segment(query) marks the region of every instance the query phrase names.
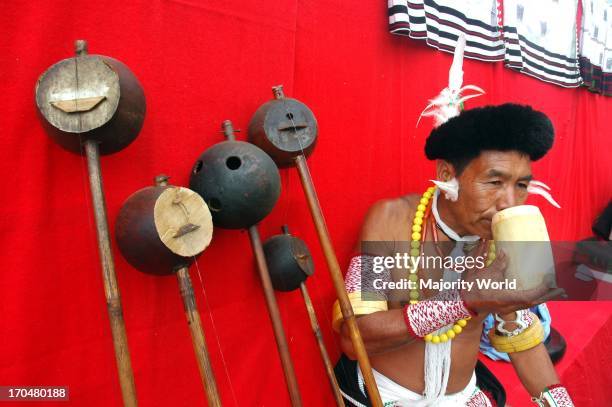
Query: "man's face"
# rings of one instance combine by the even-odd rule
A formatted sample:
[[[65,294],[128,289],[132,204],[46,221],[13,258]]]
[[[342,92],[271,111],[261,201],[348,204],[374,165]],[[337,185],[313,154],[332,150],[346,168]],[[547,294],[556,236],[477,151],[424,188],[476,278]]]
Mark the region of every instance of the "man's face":
[[[472,235],[477,235],[492,240],[491,219],[499,211],[511,207],[524,204],[527,198],[527,185],[532,178],[531,169],[531,162],[528,156],[515,151],[483,151],[479,156],[471,161],[458,178],[459,186],[459,196],[455,206],[454,211],[461,225]]]

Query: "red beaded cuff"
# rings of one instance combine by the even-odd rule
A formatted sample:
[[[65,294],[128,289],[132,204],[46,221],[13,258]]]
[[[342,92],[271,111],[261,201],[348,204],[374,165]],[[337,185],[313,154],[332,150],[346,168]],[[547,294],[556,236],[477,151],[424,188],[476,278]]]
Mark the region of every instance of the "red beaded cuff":
[[[417,338],[421,338],[423,337],[417,335],[415,331],[414,331],[410,322],[408,308],[412,305],[406,304],[403,309],[403,313],[404,321],[408,330],[410,336]],[[417,304],[412,304],[415,305]]]
[[[532,397],[532,401],[539,406],[573,407],[574,405],[569,394],[564,386],[560,384],[555,384],[545,388],[543,392],[541,393],[539,398]]]
[[[427,300],[415,304],[411,304],[404,307],[404,318],[410,334],[416,337],[422,338],[429,334],[455,322],[462,319],[469,319],[472,315],[466,306],[464,301],[460,299],[459,295],[457,291],[445,291]]]

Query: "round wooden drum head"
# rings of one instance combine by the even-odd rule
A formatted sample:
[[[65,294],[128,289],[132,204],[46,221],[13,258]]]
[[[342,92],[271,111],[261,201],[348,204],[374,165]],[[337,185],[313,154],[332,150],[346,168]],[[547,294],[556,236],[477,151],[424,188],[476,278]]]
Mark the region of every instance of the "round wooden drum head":
[[[154,222],[160,239],[169,250],[178,255],[185,257],[190,257],[198,255],[209,245],[212,238],[213,226],[211,214],[204,200],[196,193],[188,188],[178,187],[169,187],[163,191],[156,201],[154,208]]]
[[[116,72],[99,57],[92,55],[71,58],[63,60],[53,65],[39,78],[36,89],[36,103],[41,113],[51,125],[63,131],[73,133],[80,133],[87,132],[100,127],[107,123],[114,115],[119,103],[120,95],[120,89],[119,78]]]
[[[311,110],[305,105],[296,99],[284,98],[284,99],[271,101],[264,122],[264,131],[270,142],[279,150],[283,152],[298,153],[309,148],[316,141],[318,129],[316,120]]]

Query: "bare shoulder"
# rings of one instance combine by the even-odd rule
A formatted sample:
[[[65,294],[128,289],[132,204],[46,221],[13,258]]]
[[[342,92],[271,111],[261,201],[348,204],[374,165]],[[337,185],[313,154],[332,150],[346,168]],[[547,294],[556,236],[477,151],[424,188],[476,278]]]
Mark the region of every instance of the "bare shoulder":
[[[410,194],[397,198],[380,200],[374,203],[369,209],[362,225],[360,241],[396,241],[405,239],[408,228],[416,210],[420,197],[418,194]]]

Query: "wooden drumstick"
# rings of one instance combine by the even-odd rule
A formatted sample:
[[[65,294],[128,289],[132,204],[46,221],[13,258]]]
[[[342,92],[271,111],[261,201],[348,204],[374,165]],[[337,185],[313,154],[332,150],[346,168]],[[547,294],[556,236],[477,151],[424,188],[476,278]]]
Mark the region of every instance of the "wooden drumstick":
[[[209,357],[201,321],[188,268],[198,255],[204,251],[212,239],[213,227],[211,215],[207,205],[197,193],[186,188],[172,186],[168,185],[168,176],[160,175],[155,178],[155,186],[144,188],[131,195],[124,203],[120,209],[115,228],[117,243],[122,254],[133,267],[147,274],[162,275],[176,274],[202,383],[210,406],[219,407],[221,403]]]
[[[98,245],[101,262],[105,294],[110,322],[116,361],[118,368],[119,378],[124,404],[128,406],[138,406],[133,374],[128,346],[122,306],[116,277],[113,257],[111,249],[104,194],[103,189],[98,146],[95,141],[87,140],[85,146],[90,187],[92,197]]]
[[[86,40],[77,40],[75,44],[76,57],[60,60],[44,72],[37,81],[35,93],[37,106],[48,134],[53,140],[64,148],[80,155],[84,153],[87,158],[88,175],[93,204],[98,246],[108,312],[123,401],[126,406],[137,406],[137,400],[122,308],[111,249],[100,165],[100,154],[111,154],[125,148],[137,137],[144,121],[146,106],[144,94],[141,85],[129,68],[116,59],[101,55],[88,55]]]
[[[307,167],[304,155],[298,155],[294,159],[307,200],[311,214],[328,267],[330,274],[338,299],[341,311],[348,329],[351,341],[353,345],[369,396],[374,407],[383,407],[382,401],[374,377],[371,365],[365,347],[363,340],[360,334],[356,319],[345,288],[343,276],[336,256],[330,238],[311,177]]]
[[[345,407],[344,401],[335,376],[332,363],[329,357],[315,311],[307,288],[305,282],[300,283],[300,290],[301,290],[309,317],[312,329],[318,345],[320,353],[324,363],[326,371],[336,403],[340,407]]]
[[[189,271],[188,265],[182,265],[176,272],[180,293],[183,302],[186,318],[188,324],[202,382],[207,398],[209,406],[214,407],[222,406],[215,378],[210,361],[199,311],[197,306]],[[199,227],[199,225],[194,225],[187,219],[187,223],[176,232],[173,236],[175,239],[181,237]],[[168,177],[158,176],[155,180],[157,186],[168,186]],[[179,198],[175,198],[173,203],[180,206],[183,213],[189,217],[189,213]]]
[[[269,273],[262,245],[257,226],[255,225],[248,228],[249,235],[251,243],[255,256],[258,271],[264,292],[266,303],[272,324],[275,338],[281,361],[292,405],[296,407],[302,405],[301,398],[295,373],[280,314]]]
[[[288,226],[284,224],[281,228],[283,233],[269,238],[262,244],[272,284],[275,290],[283,292],[289,292],[300,288],[308,315],[313,333],[317,342],[331,387],[338,406],[343,407],[344,404],[329,356],[326,349],[323,337],[311,299],[306,284],[306,279],[314,273],[314,264],[309,249],[304,241],[290,234]]]
[[[312,112],[306,105],[295,99],[285,97],[282,86],[272,87],[275,100],[270,101],[260,107],[252,117],[249,127],[249,139],[266,151],[275,161],[279,167],[283,168],[296,165],[321,246],[323,251],[340,306],[360,368],[362,372],[367,390],[374,407],[383,407],[371,366],[344,283],[337,258],[335,254],[313,183],[306,161],[306,156],[312,153],[316,142],[318,127],[317,122]]]
[[[269,314],[288,391],[292,406],[301,407],[302,403],[297,381],[278,307],[274,294],[259,235],[257,224],[270,213],[278,199],[280,192],[280,177],[276,165],[266,153],[253,144],[235,140],[232,122],[226,119],[222,124],[222,130],[226,137],[226,141],[215,144],[202,153],[194,165],[190,179],[190,188],[200,194],[210,206],[215,227],[230,229],[247,229],[254,254],[258,273],[264,292],[267,310]]]

